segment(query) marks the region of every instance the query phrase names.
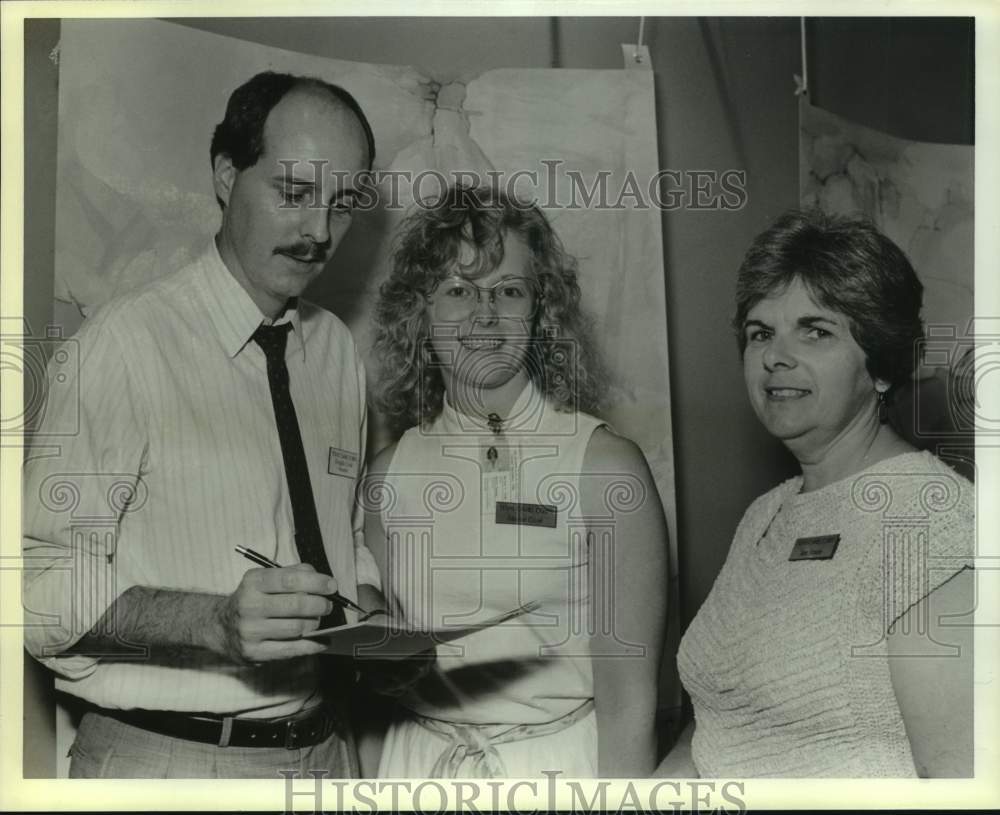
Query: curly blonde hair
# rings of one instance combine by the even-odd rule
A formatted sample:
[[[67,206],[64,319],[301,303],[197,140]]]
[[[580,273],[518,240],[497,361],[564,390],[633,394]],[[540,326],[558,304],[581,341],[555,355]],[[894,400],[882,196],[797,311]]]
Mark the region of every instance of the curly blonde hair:
[[[426,315],[427,299],[444,277],[457,272],[471,280],[491,273],[503,261],[505,240],[509,234],[522,239],[532,257],[526,273],[535,281],[541,298],[534,316],[526,366],[529,377],[558,410],[596,412],[603,404],[607,381],[590,337],[590,321],[582,311],[575,259],[568,255],[541,209],[495,189],[451,187],[432,203],[419,202],[402,224],[397,235],[391,274],[381,288],[377,306],[375,352],[382,368],[376,403],[396,431],[432,421],[442,411],[445,385],[431,346]]]

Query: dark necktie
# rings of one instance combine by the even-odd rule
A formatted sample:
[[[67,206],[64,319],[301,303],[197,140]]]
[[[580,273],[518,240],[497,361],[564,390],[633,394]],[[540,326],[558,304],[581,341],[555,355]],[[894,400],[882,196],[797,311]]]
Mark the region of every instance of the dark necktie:
[[[262,325],[254,332],[253,339],[263,350],[267,360],[267,374],[283,460],[295,527],[295,541],[300,560],[311,565],[319,572],[332,575],[324,547],[299,426],[289,388],[289,375],[285,360],[285,349],[290,323],[270,326]],[[344,610],[334,602],[334,609],[319,622],[323,628],[346,624]]]

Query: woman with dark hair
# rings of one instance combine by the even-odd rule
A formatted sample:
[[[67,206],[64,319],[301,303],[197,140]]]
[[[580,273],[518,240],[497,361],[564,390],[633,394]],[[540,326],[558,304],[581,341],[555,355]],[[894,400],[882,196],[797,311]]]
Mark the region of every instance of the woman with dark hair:
[[[599,407],[603,383],[590,342],[573,263],[540,209],[491,190],[455,188],[431,205],[419,204],[401,228],[392,274],[380,291],[376,351],[382,367],[381,406],[404,435],[373,462],[368,482],[366,539],[382,565],[386,591],[404,618],[420,626],[473,623],[530,602],[539,604],[532,613],[439,647],[432,668],[401,696],[382,751],[379,777],[525,777],[557,770],[568,776],[647,776],[655,766],[656,681],[665,622],[666,528],[655,486],[640,449],[588,413]]]
[[[736,328],[751,405],[761,422],[798,460],[802,472],[754,501],[743,517],[723,569],[680,644],[679,671],[694,706],[695,722],[658,770],[658,774],[750,777],[968,775],[972,773],[972,621],[942,627],[941,616],[969,614],[973,606],[971,565],[974,552],[974,487],[940,460],[907,444],[883,418],[894,388],[910,379],[921,334],[921,284],[903,253],[868,222],[795,211],[784,216],[754,240],[738,273]]]

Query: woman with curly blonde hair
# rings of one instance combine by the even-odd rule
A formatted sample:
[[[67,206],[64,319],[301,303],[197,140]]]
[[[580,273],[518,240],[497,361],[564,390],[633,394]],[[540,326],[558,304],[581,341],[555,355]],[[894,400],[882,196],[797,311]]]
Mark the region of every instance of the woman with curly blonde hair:
[[[427,302],[452,267],[459,270],[462,277],[472,281],[487,274],[503,262],[506,233],[511,232],[530,249],[527,272],[538,295],[532,339],[526,348],[525,372],[536,386],[562,410],[598,411],[602,405],[605,389],[603,372],[589,336],[589,322],[581,310],[575,263],[539,208],[487,189],[452,188],[434,207],[420,209],[404,222],[396,239],[393,273],[381,290],[376,315],[378,330],[376,349],[381,368],[380,408],[399,431],[435,419],[443,406],[445,387],[443,367],[436,364],[427,322]]]
[[[569,776],[642,776],[655,767],[656,682],[665,622],[667,553],[664,514],[647,465],[638,447],[589,413],[600,407],[603,385],[581,306],[575,267],[541,209],[494,190],[453,188],[431,205],[418,205],[400,229],[391,277],[380,289],[376,351],[382,369],[379,405],[403,437],[377,456],[369,472],[366,539],[381,564],[386,594],[398,614],[416,626],[470,624],[531,602],[533,612],[438,648],[434,664],[400,696],[381,754],[379,777],[536,777],[553,770]]]

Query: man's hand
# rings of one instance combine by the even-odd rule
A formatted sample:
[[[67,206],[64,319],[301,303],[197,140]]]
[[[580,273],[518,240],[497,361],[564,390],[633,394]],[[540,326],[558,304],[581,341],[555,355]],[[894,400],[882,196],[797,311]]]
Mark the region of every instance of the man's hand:
[[[337,591],[338,583],[333,577],[316,572],[308,563],[280,568],[258,568],[247,571],[236,590],[219,604],[217,619],[218,636],[215,650],[242,664],[289,659],[321,653],[325,648],[320,642],[302,638],[304,634],[317,629],[320,618],[332,610],[333,602],[325,597]]]

